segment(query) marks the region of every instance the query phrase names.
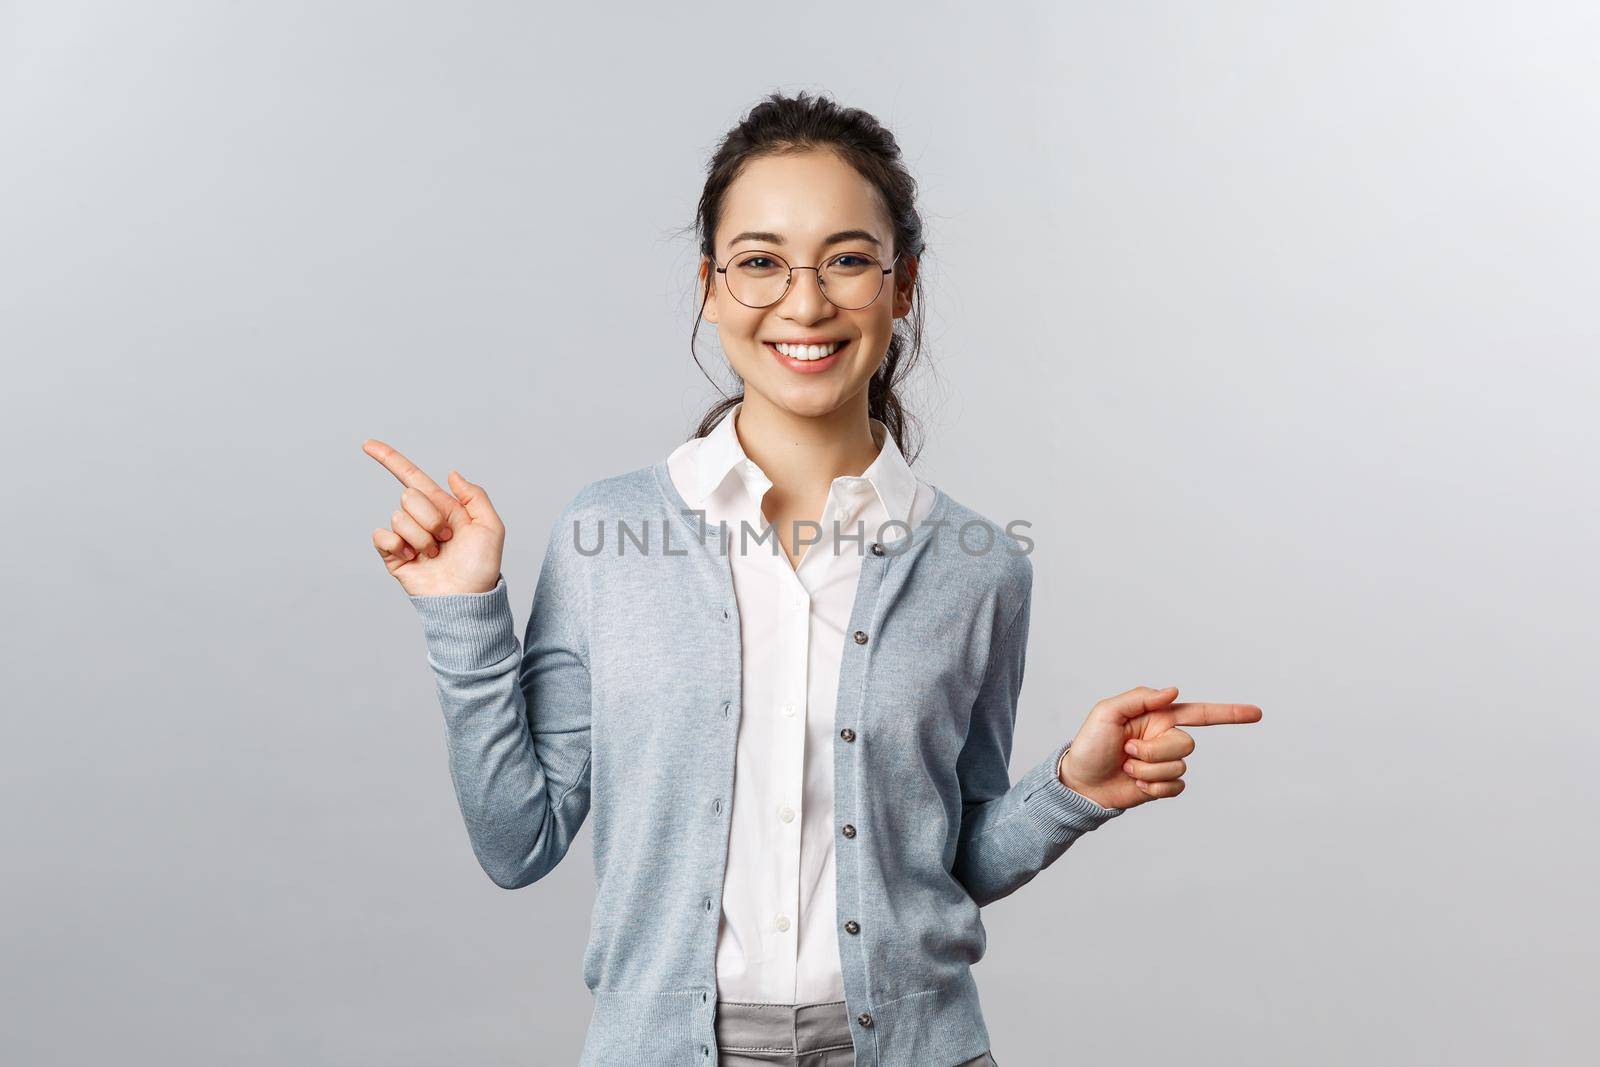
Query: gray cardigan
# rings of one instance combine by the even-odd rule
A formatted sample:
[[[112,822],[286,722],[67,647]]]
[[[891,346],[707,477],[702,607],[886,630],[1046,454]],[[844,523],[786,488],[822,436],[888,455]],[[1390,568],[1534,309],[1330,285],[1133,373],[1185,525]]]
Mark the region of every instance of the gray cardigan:
[[[740,620],[724,544],[677,492],[664,461],[584,485],[553,525],[520,649],[503,578],[487,593],[415,597],[446,725],[450,773],[474,853],[492,881],[508,889],[530,885],[559,863],[592,807],[596,895],[582,973],[594,999],[581,1067],[715,1066],[715,958],[741,704]],[[865,549],[840,672],[834,745],[838,942],[858,1067],[947,1067],[984,1053],[991,1045],[971,970],[987,947],[979,908],[1014,892],[1063,854],[1076,838],[1118,814],[1063,786],[1055,773],[1064,743],[1011,783],[1008,770],[1029,626],[1033,565],[1014,536],[937,489],[931,512],[915,532],[893,524]]]

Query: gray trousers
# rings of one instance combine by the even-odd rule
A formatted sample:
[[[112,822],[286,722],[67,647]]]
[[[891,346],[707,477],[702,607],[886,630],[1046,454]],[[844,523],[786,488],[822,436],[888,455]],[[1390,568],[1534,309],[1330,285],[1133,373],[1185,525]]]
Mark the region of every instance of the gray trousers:
[[[850,1024],[844,1001],[796,1005],[717,1001],[715,1034],[719,1050],[718,1067],[854,1067],[854,1053]],[[950,1067],[999,1067],[988,1052]],[[930,1063],[927,1067],[948,1067]]]

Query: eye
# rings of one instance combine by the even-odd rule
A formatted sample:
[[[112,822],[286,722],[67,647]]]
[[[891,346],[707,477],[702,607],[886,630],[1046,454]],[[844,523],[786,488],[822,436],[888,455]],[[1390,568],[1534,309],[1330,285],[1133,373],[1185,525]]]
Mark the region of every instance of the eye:
[[[749,253],[739,258],[736,262],[736,268],[741,271],[754,274],[762,274],[780,271],[784,269],[774,257],[759,253]]]
[[[872,261],[867,257],[852,253],[844,253],[836,257],[834,261],[836,265],[848,267],[859,267],[869,265]]]

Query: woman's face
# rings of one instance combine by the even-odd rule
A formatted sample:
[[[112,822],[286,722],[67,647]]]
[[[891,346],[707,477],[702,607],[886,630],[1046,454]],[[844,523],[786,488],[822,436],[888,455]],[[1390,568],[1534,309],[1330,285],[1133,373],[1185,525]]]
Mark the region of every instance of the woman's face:
[[[794,270],[787,293],[776,303],[760,309],[743,305],[729,293],[725,274],[712,273],[714,284],[703,311],[704,320],[717,325],[722,347],[747,392],[800,417],[827,415],[864,393],[892,338],[893,319],[909,314],[916,259],[902,256],[897,273],[885,277],[877,297],[865,307],[848,311],[835,306],[819,290],[817,270]],[[875,188],[847,163],[831,152],[810,151],[753,160],[728,188],[715,242],[717,262],[733,272],[732,258],[760,249],[776,254],[793,267],[817,267],[842,252],[866,253],[890,268],[896,255],[889,221]],[[773,343],[843,342],[833,355],[807,360],[782,355]],[[715,265],[701,264],[702,279]]]

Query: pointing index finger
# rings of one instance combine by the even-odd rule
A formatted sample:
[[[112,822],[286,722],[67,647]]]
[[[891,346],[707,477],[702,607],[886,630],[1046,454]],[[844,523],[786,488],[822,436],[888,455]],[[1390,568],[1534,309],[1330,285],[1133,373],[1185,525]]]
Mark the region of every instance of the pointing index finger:
[[[383,465],[403,484],[433,496],[437,494],[451,495],[441,488],[420,468],[396,450],[378,439],[367,439],[363,445],[363,450]]]
[[[1174,724],[1188,726],[1252,723],[1262,719],[1262,711],[1258,706],[1247,704],[1199,702],[1178,702],[1162,710],[1174,714]]]

